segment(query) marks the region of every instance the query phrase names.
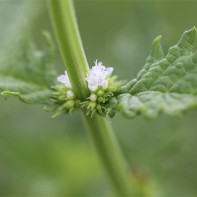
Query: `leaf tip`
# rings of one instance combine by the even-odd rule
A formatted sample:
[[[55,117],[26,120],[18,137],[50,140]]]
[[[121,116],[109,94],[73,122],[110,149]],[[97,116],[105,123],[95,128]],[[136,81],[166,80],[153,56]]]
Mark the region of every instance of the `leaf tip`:
[[[178,43],[179,46],[182,47],[187,43],[191,44],[193,46],[195,42],[197,34],[197,31],[195,25],[194,27],[184,32],[179,42]]]
[[[160,36],[157,36],[153,42],[153,43],[156,42],[160,42],[160,41],[162,37],[162,35],[158,35]]]
[[[163,58],[163,52],[160,41],[162,37],[160,34],[159,36],[158,36],[153,40],[151,52],[151,58],[153,58],[155,60],[159,60]]]
[[[190,30],[188,31],[192,31],[190,32],[194,35],[192,36],[196,38],[197,34],[197,30],[195,26],[192,26],[194,27]]]
[[[159,36],[158,36],[154,39],[152,44],[152,48],[155,48],[160,47],[160,41],[162,37],[160,34]]]
[[[162,37],[160,34],[159,36],[158,36],[153,40],[152,44],[152,48],[158,47],[159,44],[160,46],[160,41]]]
[[[193,26],[193,30],[197,32],[197,30],[195,26]]]

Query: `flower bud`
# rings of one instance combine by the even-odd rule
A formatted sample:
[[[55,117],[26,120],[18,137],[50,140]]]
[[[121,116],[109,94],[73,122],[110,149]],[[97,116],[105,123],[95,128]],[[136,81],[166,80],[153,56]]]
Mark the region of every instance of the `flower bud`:
[[[98,90],[97,95],[99,96],[101,96],[105,93],[101,90]]]
[[[73,91],[69,90],[68,90],[66,94],[67,94],[67,98],[69,99],[73,99],[74,98],[74,94]]]
[[[92,110],[96,107],[96,102],[90,102],[88,108]]]
[[[106,100],[102,97],[98,97],[98,101],[104,103],[105,101]]]
[[[91,102],[92,101],[96,101],[97,99],[97,95],[95,94],[91,94],[90,97]]]
[[[73,100],[68,100],[65,104],[67,108],[71,108],[75,106],[75,101]]]

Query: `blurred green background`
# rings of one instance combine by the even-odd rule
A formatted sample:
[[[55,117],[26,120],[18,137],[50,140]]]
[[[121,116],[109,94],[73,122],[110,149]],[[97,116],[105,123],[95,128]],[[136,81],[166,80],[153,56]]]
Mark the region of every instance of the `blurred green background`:
[[[109,185],[85,130],[79,113],[75,113],[71,116],[62,116],[55,119],[51,119],[52,114],[44,112],[43,106],[25,105],[15,98],[11,98],[6,101],[0,96],[0,196],[5,197],[11,196],[42,197],[58,197],[62,196],[71,197],[108,197],[112,195]],[[75,4],[80,31],[89,64],[92,66],[95,59],[99,59],[107,66],[113,66],[115,69],[114,73],[118,75],[120,79],[132,79],[142,67],[149,53],[152,40],[161,33],[163,46],[165,53],[169,47],[177,42],[183,32],[197,24],[197,1],[153,1],[93,0],[76,0]],[[139,117],[133,120],[126,120],[119,114],[111,121],[118,139],[128,160],[131,171],[136,173],[147,181],[153,181],[162,197],[197,197],[197,121],[196,123],[197,113],[193,111],[180,118],[169,117],[162,115],[156,120],[149,121]],[[0,0],[0,57],[3,58],[14,40],[18,35],[24,23],[29,25],[39,49],[43,49],[44,41],[41,30],[53,31],[47,5],[47,0]],[[64,72],[64,67],[58,49],[55,62],[58,74]]]

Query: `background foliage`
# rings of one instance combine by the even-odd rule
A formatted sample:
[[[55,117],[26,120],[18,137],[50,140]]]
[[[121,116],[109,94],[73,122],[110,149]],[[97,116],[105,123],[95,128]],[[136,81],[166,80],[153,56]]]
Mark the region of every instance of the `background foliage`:
[[[87,196],[91,197],[102,196],[109,196],[108,183],[103,177],[103,173],[86,135],[79,113],[74,113],[72,117],[66,116],[50,119],[51,114],[44,111],[41,106],[23,104],[15,98],[10,98],[7,102],[0,96],[0,196]],[[169,47],[177,43],[183,31],[197,25],[196,18],[197,3],[192,1],[102,1],[78,0],[75,3],[81,35],[90,66],[96,58],[102,60],[106,66],[113,66],[120,79],[132,79],[142,67],[149,52],[152,41],[156,36],[163,34],[162,43],[165,54]],[[196,183],[197,179],[196,138],[196,112],[189,112],[182,118],[174,118],[163,115],[155,120],[149,121],[139,117],[133,120],[126,120],[118,113],[111,122],[130,164],[131,171],[143,181],[153,180],[162,196],[170,196],[175,197],[183,196],[192,197],[197,195]],[[40,48],[44,47],[45,41],[41,33],[43,29],[52,32],[52,28],[47,8],[47,1],[41,0],[0,0],[0,56],[2,60],[22,28],[24,21],[29,25],[35,40]],[[59,74],[64,72],[64,66],[57,50],[56,65]]]

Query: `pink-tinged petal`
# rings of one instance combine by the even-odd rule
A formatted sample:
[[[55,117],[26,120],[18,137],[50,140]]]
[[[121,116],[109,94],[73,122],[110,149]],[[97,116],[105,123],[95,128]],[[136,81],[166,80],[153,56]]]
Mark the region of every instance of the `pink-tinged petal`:
[[[107,68],[105,66],[99,66],[101,71],[103,71]]]
[[[108,81],[106,80],[105,79],[102,86],[104,90],[105,89],[108,87]]]
[[[97,65],[100,66],[104,66],[104,65],[100,60]]]
[[[100,78],[98,81],[98,84],[99,86],[103,84],[104,81],[105,80]]]
[[[65,70],[65,75],[62,75],[57,78],[57,81],[63,83],[66,87],[71,88],[72,88],[72,86],[69,79],[66,71]]]
[[[91,91],[95,91],[98,87],[98,86],[102,86],[103,88],[107,88],[108,86],[108,82],[109,81],[105,80],[107,76],[113,72],[113,68],[112,67],[106,68],[103,64],[102,62],[98,62],[98,60],[95,61],[95,67],[94,65],[90,71],[90,72],[87,76],[87,78],[85,78],[88,83],[88,86]]]
[[[65,81],[65,75],[62,75],[58,77],[57,80],[59,82],[64,83]]]
[[[103,71],[100,77],[104,79],[109,75],[106,71]]]
[[[99,72],[103,69],[99,67],[101,66],[93,66],[91,70],[90,74],[94,72],[98,73]]]
[[[106,67],[106,73],[107,71],[108,75],[112,73],[114,69],[112,67],[108,67],[107,69]]]
[[[71,81],[67,81],[64,83],[67,88],[72,88],[72,86],[70,82]]]

